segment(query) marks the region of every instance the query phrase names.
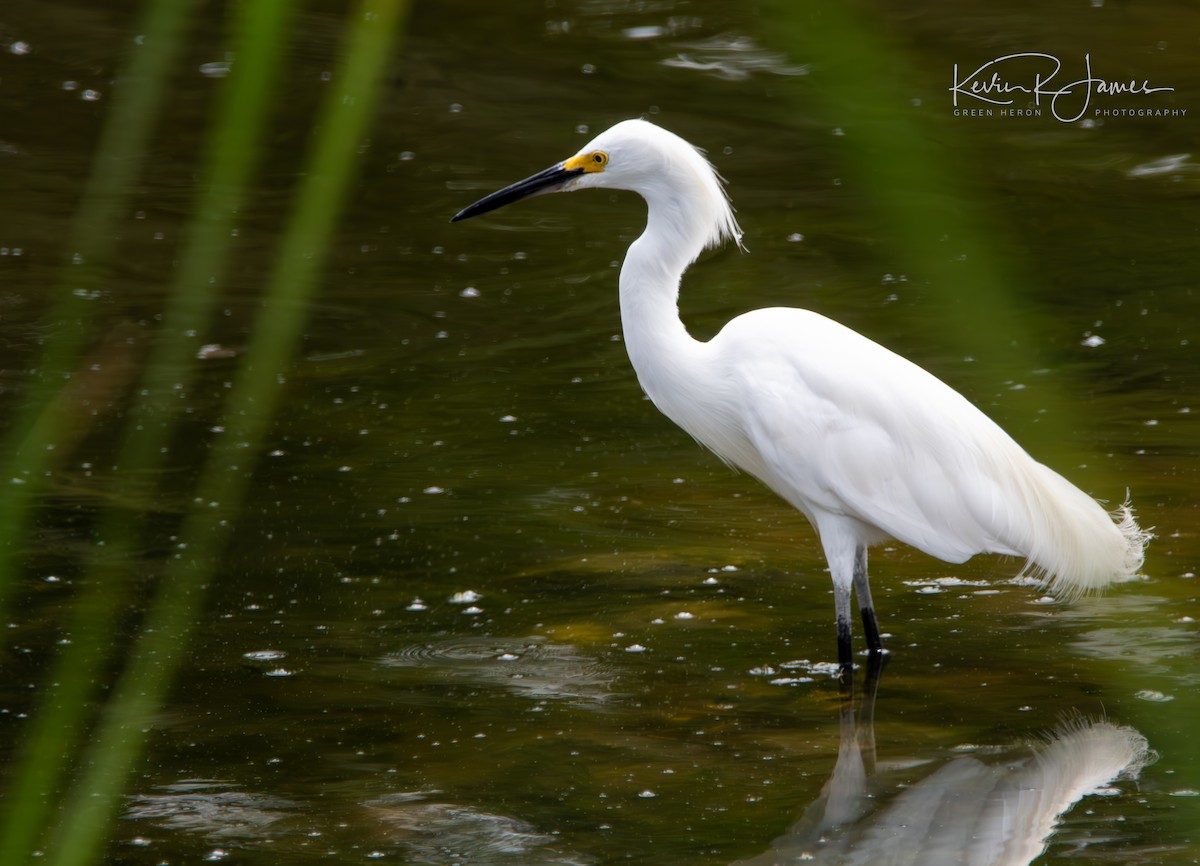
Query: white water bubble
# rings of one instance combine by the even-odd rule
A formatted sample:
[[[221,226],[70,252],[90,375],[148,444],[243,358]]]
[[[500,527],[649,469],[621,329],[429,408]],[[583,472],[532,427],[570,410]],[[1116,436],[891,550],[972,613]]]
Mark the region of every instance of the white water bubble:
[[[1166,694],[1160,691],[1147,689],[1138,691],[1134,696],[1138,699],[1151,702],[1157,702],[1164,703],[1174,700],[1174,696]]]
[[[248,652],[243,654],[243,658],[253,661],[269,661],[281,659],[286,657],[287,653],[283,651],[275,650],[261,650]]]

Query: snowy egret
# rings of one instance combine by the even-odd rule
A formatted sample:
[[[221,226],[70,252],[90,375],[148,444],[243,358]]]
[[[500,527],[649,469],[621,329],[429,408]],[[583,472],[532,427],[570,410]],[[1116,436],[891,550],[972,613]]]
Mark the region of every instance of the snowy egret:
[[[619,295],[625,346],[642,388],[663,413],[726,462],[753,475],[805,515],[818,532],[833,580],[839,667],[852,669],[851,590],[856,596],[871,657],[884,650],[868,583],[867,547],[893,537],[947,562],[960,563],[979,552],[1024,556],[1026,568],[1066,595],[1082,595],[1139,570],[1150,534],[1140,529],[1127,502],[1110,515],[1097,501],[1033,458],[966,398],[923,369],[852,330],[812,311],[790,308],[759,309],[734,318],[707,343],[690,337],[679,316],[677,300],[682,274],[704,249],[731,240],[741,245],[741,234],[719,176],[701,152],[674,134],[643,120],[625,120],[599,135],[574,156],[484,198],[455,215],[452,222],[473,217],[535,194],[593,188],[625,189],[642,195],[648,207],[646,230],[630,245],[620,273]]]

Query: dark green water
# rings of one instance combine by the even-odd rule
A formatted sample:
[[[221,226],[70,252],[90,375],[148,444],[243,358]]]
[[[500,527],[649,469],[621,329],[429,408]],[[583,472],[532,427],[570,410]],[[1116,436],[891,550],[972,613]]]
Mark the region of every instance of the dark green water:
[[[1056,810],[1020,809],[1038,788],[1018,767],[1061,778],[1103,760],[1072,738],[1100,719],[1138,731],[1158,760],[1091,795],[1075,791],[1037,863],[1185,864],[1200,861],[1197,476],[1200,319],[1196,316],[1200,83],[1196,11],[1172,4],[1071,4],[1055,10],[923,2],[864,16],[901,59],[887,85],[935,158],[933,178],[897,204],[875,186],[900,144],[868,137],[873,124],[794,37],[812,23],[774,5],[549,0],[539,4],[425,3],[410,10],[304,332],[242,507],[194,502],[200,468],[227,426],[222,407],[241,364],[346,22],[340,3],[300,9],[214,321],[188,340],[211,347],[177,400],[183,418],[160,469],[131,485],[114,460],[145,356],[165,336],[156,330],[195,201],[232,11],[214,3],[198,6],[141,174],[114,223],[113,256],[87,309],[95,339],[74,380],[83,382],[22,536],[0,658],[0,744],[11,768],[29,737],[84,583],[101,513],[114,508],[143,533],[112,589],[124,594],[98,701],[118,675],[162,572],[180,553],[180,520],[194,508],[216,508],[233,536],[213,568],[198,626],[122,799],[102,862],[522,864],[801,862],[1027,863],[1037,852]],[[644,215],[635,195],[601,193],[538,199],[455,226],[448,217],[483,194],[568,156],[613,121],[643,115],[703,146],[727,181],[750,250],[707,253],[683,284],[682,315],[700,337],[743,310],[776,304],[811,307],[914,359],[968,395],[1034,453],[1098,497],[1116,503],[1129,489],[1143,525],[1156,527],[1143,578],[1069,605],[1011,579],[1021,563],[990,556],[951,566],[896,544],[873,552],[875,596],[891,653],[874,708],[875,773],[856,782],[835,680],[831,589],[817,540],[803,518],[696,446],[644,400],[620,344],[616,270]],[[134,4],[14,3],[0,15],[0,395],[10,415],[22,404],[47,339],[68,229],[137,31]],[[1186,109],[1185,116],[955,117],[951,71],[1023,50],[1058,54],[1068,74],[1144,80],[1175,91],[1095,99],[1095,108]],[[967,821],[945,804],[1007,804],[1025,848],[939,860],[905,846],[948,845],[901,810],[932,790],[915,814],[941,827]],[[839,830],[820,824],[831,777],[852,805]],[[980,788],[974,771],[986,766],[1026,796]],[[996,276],[1005,296],[989,295],[981,269]],[[908,206],[933,218],[898,226]]]

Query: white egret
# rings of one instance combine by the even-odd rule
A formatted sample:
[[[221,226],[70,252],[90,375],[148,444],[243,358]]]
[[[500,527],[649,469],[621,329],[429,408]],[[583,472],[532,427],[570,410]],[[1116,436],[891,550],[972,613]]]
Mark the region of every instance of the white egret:
[[[1024,556],[1026,572],[1036,572],[1066,596],[1087,593],[1139,570],[1150,534],[1140,529],[1127,502],[1110,515],[1092,498],[1031,457],[997,425],[960,394],[923,369],[852,330],[812,311],[790,308],[761,309],[737,316],[707,343],[690,337],[678,314],[678,292],[682,274],[704,249],[731,240],[741,245],[741,234],[719,176],[701,152],[676,135],[643,120],[626,120],[605,131],[569,159],[485,197],[452,218],[461,221],[535,194],[593,188],[627,189],[643,196],[649,208],[646,229],[629,247],[618,279],[621,317],[627,351],[643,390],[663,413],[726,462],[753,475],[803,513],[818,531],[834,584],[839,665],[852,669],[850,594],[855,592],[871,657],[884,651],[868,583],[867,548],[888,538],[898,539],[944,561],[959,563],[981,552]]]

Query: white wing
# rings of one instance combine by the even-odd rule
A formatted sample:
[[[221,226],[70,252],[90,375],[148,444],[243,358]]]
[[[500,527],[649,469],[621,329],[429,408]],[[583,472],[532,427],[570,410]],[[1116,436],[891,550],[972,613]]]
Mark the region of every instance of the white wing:
[[[750,452],[721,455],[755,475],[812,519],[823,513],[849,517],[944,560],[958,563],[981,551],[1028,555],[1013,544],[1013,529],[1028,520],[1024,508],[1013,496],[1014,479],[1040,467],[1000,428],[958,393],[924,370],[849,329],[810,311],[784,308],[760,310],[736,318],[709,344],[715,366],[729,377],[725,399],[734,399]]]

